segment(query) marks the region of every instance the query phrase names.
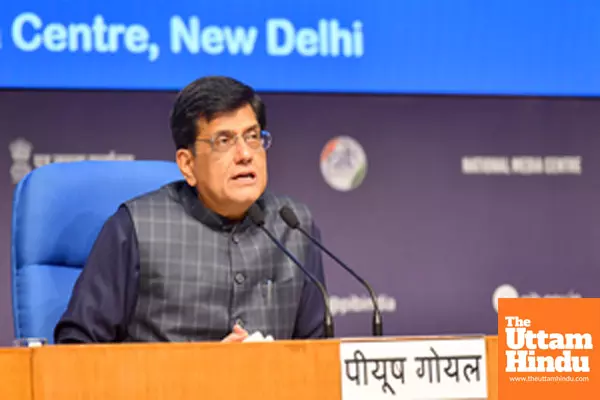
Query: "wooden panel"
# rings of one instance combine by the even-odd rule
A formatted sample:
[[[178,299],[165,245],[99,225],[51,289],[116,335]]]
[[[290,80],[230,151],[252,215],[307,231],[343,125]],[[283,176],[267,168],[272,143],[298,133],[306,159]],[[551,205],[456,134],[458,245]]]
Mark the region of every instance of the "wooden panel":
[[[50,346],[33,349],[33,387],[36,400],[65,399],[109,399],[113,400],[128,399],[226,399],[263,400],[298,399],[341,400],[339,340],[322,341],[283,341],[272,343],[223,344],[217,343],[97,345],[79,346]],[[497,337],[487,337],[489,400],[497,400],[498,366]],[[14,377],[27,381],[29,368],[21,368],[21,372],[13,371]],[[1,397],[19,400],[31,397],[16,397],[10,392]],[[18,384],[14,383],[2,386],[15,389]],[[26,349],[19,354],[27,356]]]
[[[103,400],[160,399],[170,400],[203,399],[218,399],[305,400],[309,399],[336,400],[341,399],[341,385],[339,351],[339,341],[284,341],[272,343],[256,343],[226,344],[218,343],[90,345],[51,346],[34,349],[33,365],[34,369],[33,385],[37,400],[64,399],[99,399]]]
[[[13,400],[33,400],[31,380],[31,350],[27,348],[7,348],[5,349],[0,349],[0,399]]]
[[[490,336],[486,337],[487,349],[487,356],[488,360],[487,364],[488,374],[488,400],[498,400],[498,340],[497,336]]]

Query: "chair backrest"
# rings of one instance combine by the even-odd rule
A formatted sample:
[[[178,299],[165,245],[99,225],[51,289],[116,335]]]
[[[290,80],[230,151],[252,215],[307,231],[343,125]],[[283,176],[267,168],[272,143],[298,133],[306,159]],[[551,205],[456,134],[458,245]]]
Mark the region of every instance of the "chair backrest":
[[[16,338],[43,337],[52,343],[53,329],[66,308],[75,282],[81,272],[93,244],[101,228],[110,215],[115,212],[121,203],[131,198],[156,189],[167,183],[183,179],[176,163],[164,161],[83,161],[79,162],[50,164],[34,170],[21,180],[16,187],[13,200],[11,264],[13,319]]]

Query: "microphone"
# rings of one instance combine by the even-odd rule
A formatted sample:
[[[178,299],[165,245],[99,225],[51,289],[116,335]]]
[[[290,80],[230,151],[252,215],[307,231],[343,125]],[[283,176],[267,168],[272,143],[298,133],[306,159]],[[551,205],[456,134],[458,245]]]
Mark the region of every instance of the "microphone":
[[[328,293],[322,283],[308,271],[306,269],[294,255],[268,230],[264,227],[265,217],[263,210],[257,205],[253,204],[249,209],[247,214],[251,221],[266,234],[277,247],[288,256],[319,289],[322,295],[325,305],[324,322],[325,338],[334,338],[334,328],[333,319],[330,307],[330,301]]]
[[[327,248],[300,226],[300,223],[294,211],[288,206],[282,206],[279,213],[284,222],[291,228],[299,231],[324,252],[341,266],[365,287],[369,292],[374,308],[372,326],[372,332],[373,336],[383,336],[382,318],[377,299],[371,286],[360,276],[337,257],[330,252]]]

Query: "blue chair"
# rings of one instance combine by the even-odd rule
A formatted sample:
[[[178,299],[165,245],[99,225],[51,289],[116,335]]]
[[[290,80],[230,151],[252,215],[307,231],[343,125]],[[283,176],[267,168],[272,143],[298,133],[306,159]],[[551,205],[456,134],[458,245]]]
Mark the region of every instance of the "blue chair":
[[[96,237],[107,218],[118,209],[119,204],[131,198],[158,188],[166,183],[183,179],[176,163],[164,161],[82,161],[78,162],[50,164],[32,171],[17,184],[13,201],[11,263],[13,321],[16,338],[36,337],[45,338],[53,344],[53,329],[66,308],[74,285],[85,263]]]

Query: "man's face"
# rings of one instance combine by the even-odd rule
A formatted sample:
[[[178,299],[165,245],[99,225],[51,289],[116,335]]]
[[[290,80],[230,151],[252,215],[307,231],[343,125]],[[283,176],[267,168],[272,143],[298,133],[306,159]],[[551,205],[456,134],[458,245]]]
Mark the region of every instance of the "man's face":
[[[198,122],[197,140],[195,146],[196,156],[189,160],[189,174],[184,173],[189,184],[197,188],[201,198],[205,205],[221,215],[231,218],[240,218],[252,204],[258,199],[265,189],[267,184],[267,173],[266,150],[261,146],[255,149],[250,147],[244,140],[244,136],[256,141],[260,136],[261,130],[254,112],[249,104],[234,111],[219,115],[209,122],[202,118]],[[237,140],[229,149],[218,151],[226,147],[221,145],[237,136]],[[206,140],[215,139],[214,147]]]

